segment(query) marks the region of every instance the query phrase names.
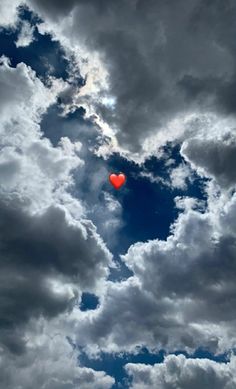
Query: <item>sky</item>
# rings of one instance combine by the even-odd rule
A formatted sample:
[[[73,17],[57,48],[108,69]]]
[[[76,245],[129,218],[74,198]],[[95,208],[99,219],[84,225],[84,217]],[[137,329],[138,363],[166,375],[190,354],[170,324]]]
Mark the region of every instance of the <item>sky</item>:
[[[236,23],[236,5],[234,0],[119,0],[11,0],[0,0],[0,337],[0,389],[236,389],[236,136]],[[121,172],[126,176],[126,183],[117,191],[109,182],[109,175]]]

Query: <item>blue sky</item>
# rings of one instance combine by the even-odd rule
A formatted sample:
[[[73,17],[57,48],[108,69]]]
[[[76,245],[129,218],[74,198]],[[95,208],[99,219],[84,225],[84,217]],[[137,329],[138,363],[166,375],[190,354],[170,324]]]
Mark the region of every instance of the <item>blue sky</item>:
[[[199,388],[233,389],[236,384],[233,372],[235,365],[235,260],[236,256],[235,191],[235,114],[230,95],[234,82],[235,48],[230,40],[234,30],[230,14],[236,11],[230,0],[227,7],[199,2],[172,8],[162,3],[148,5],[142,1],[137,2],[123,1],[119,9],[115,3],[82,5],[80,1],[56,4],[38,0],[27,0],[27,6],[16,0],[15,5],[20,5],[14,18],[3,3],[0,36],[1,69],[0,82],[1,133],[0,190],[2,297],[0,323],[0,344],[9,354],[0,366],[4,388],[15,389],[18,375],[23,388],[74,389],[78,387],[96,389],[117,388],[150,389]],[[123,172],[127,178],[125,185],[118,191],[109,184],[109,174]],[[221,21],[220,12],[228,19],[228,27]],[[18,357],[25,361],[21,368],[16,361]],[[44,377],[38,373],[29,378],[41,369],[45,370]],[[206,31],[208,47],[201,31]]]
[[[65,79],[68,77],[67,68],[69,66],[69,62],[65,58],[65,54],[59,44],[51,39],[49,35],[40,35],[36,26],[34,33],[34,41],[29,46],[16,48],[15,42],[17,38],[19,30],[5,29],[1,30],[1,55],[4,55],[10,58],[12,66],[16,66],[18,63],[23,62],[30,66],[40,78],[44,79],[49,70],[49,65],[52,65],[53,70],[52,75],[56,77]],[[19,28],[21,21],[27,21],[34,27],[38,21],[40,24],[40,19],[26,8],[22,8],[20,12]]]
[[[94,368],[96,370],[103,370],[105,369],[107,373],[115,377],[116,381],[114,388],[119,388],[121,387],[128,388],[130,384],[130,381],[128,376],[124,370],[124,365],[128,363],[139,363],[143,364],[152,365],[163,362],[165,353],[162,349],[159,353],[154,354],[145,349],[139,351],[136,355],[131,355],[113,356],[109,354],[102,354],[99,360],[93,360],[86,358],[86,355],[82,355],[79,360],[86,366]],[[227,355],[220,355],[215,357],[211,354],[203,350],[198,350],[192,355],[188,355],[182,351],[176,352],[175,355],[184,355],[189,358],[207,358],[211,360],[223,363],[229,362]]]

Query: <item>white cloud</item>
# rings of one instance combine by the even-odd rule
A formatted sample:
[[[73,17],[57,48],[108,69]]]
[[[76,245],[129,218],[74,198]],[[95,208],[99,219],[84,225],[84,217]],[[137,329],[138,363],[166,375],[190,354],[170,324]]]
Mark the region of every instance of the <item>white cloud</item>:
[[[2,58],[0,70],[0,123],[1,145],[0,168],[2,208],[1,231],[1,293],[5,298],[1,309],[2,327],[0,338],[3,349],[10,352],[9,367],[16,368],[22,386],[27,388],[29,365],[35,373],[35,379],[48,388],[58,387],[58,376],[65,388],[103,385],[108,388],[112,380],[102,374],[75,367],[74,360],[69,370],[72,375],[69,380],[64,357],[68,346],[62,340],[59,363],[39,335],[33,335],[43,344],[33,348],[33,361],[38,350],[46,353],[37,365],[46,371],[45,359],[54,360],[50,368],[56,376],[41,375],[36,363],[29,362],[31,335],[27,346],[24,342],[27,323],[31,317],[56,316],[70,309],[83,290],[90,288],[100,292],[100,306],[96,311],[82,314],[73,311],[68,322],[72,321],[77,334],[77,342],[90,351],[134,351],[140,344],[155,350],[162,348],[169,350],[183,349],[192,350],[203,345],[214,352],[226,351],[235,345],[235,322],[236,195],[221,190],[235,186],[235,174],[231,165],[235,147],[234,129],[235,125],[230,88],[234,85],[234,59],[232,48],[230,24],[232,12],[226,7],[217,5],[213,14],[210,3],[197,8],[195,0],[187,3],[169,8],[157,1],[158,21],[148,2],[122,2],[119,6],[111,0],[108,7],[103,7],[106,2],[54,1],[34,0],[27,2],[46,19],[40,31],[52,31],[54,37],[58,37],[69,53],[76,53],[79,71],[88,80],[82,89],[70,87],[61,81],[53,80],[52,87],[46,87],[24,63],[12,68],[7,59]],[[81,145],[64,138],[56,148],[43,135],[40,128],[41,116],[62,92],[68,105],[85,105],[88,116],[96,114],[93,119],[112,140],[103,150],[111,152],[120,148],[129,156],[140,161],[169,140],[184,142],[181,152],[197,172],[214,179],[208,186],[208,207],[204,214],[194,208],[194,202],[178,199],[176,204],[184,210],[172,227],[172,233],[166,241],[155,240],[132,245],[123,259],[135,275],[125,281],[104,283],[111,257],[92,222],[85,219],[86,211],[80,201],[70,195],[68,189],[73,183],[71,170],[82,168]],[[170,364],[187,366],[193,372],[216,368],[212,362],[200,362],[186,361],[181,357],[169,357],[163,364],[145,374],[152,380]],[[184,189],[189,171],[180,166],[171,173],[172,186]],[[3,0],[1,19],[4,26],[16,21],[16,9]],[[8,363],[2,357],[4,387],[15,385],[16,380],[5,367]],[[91,189],[95,192],[101,189],[101,177],[108,172],[102,167],[93,177]],[[120,214],[119,204],[105,194],[106,205],[115,216]],[[12,356],[17,353],[26,356],[25,366],[18,368],[19,360]],[[218,382],[227,375],[227,369],[217,369],[220,373]],[[114,230],[110,218],[106,229]],[[98,213],[97,217],[103,222],[105,216]],[[14,328],[14,333],[9,336],[9,328]]]
[[[0,5],[0,26],[5,27],[12,26],[16,23],[17,19],[17,7],[24,2],[21,1],[23,0],[12,0],[9,7],[9,1],[7,0],[1,0]]]
[[[33,41],[34,37],[33,38],[34,27],[31,26],[29,22],[24,21],[21,26],[21,29],[19,34],[18,35],[16,43],[15,41],[16,47],[25,47],[27,46]]]
[[[186,205],[186,210],[179,216],[172,229],[172,233],[166,241],[154,240],[143,243],[139,242],[130,247],[123,259],[128,267],[134,272],[134,276],[125,281],[118,283],[108,283],[107,288],[100,307],[92,316],[84,317],[78,324],[78,332],[82,337],[82,343],[91,347],[94,343],[103,350],[110,351],[134,351],[137,346],[142,345],[157,350],[163,348],[170,351],[182,349],[190,351],[202,346],[209,348],[213,352],[219,352],[227,350],[233,347],[236,340],[234,333],[235,323],[234,310],[235,312],[235,271],[236,244],[235,225],[236,195],[231,196],[224,194],[214,197],[213,192],[209,199],[208,207],[204,213],[192,209],[188,202],[180,206]]]
[[[31,207],[34,211],[42,209],[54,203],[56,194],[60,197],[71,182],[70,171],[83,163],[78,155],[81,145],[78,143],[73,144],[67,139],[62,139],[60,145],[56,148],[52,147],[50,141],[42,136],[39,124],[41,116],[56,99],[57,95],[63,88],[63,83],[55,81],[50,89],[45,87],[32,70],[21,62],[15,69],[10,66],[7,59],[3,58],[0,68],[0,78],[1,92],[0,97],[1,107],[0,111],[1,117],[0,124],[1,142],[0,175],[4,181],[2,180],[0,186],[0,193],[15,196],[17,195],[20,201],[27,201],[27,207]]]
[[[27,349],[23,355],[13,355],[5,350],[0,349],[0,385],[6,389],[43,389],[74,389],[78,388],[85,389],[110,389],[114,383],[114,379],[103,372],[79,366],[78,359],[78,351],[72,348],[65,336],[65,330],[58,325],[59,321],[48,323],[41,320],[37,322],[33,321],[25,336],[27,343]]]
[[[189,168],[186,164],[182,164],[177,167],[171,170],[170,172],[170,176],[171,186],[174,188],[185,190],[187,189],[187,180],[191,179],[191,172]]]
[[[50,141],[44,137],[40,127],[41,118],[51,104],[55,102],[59,93],[66,87],[64,82],[52,79],[52,87],[46,87],[36,76],[31,68],[22,63],[15,68],[11,67],[8,58],[2,58],[0,69],[0,114],[0,145],[1,149],[0,162],[0,227],[1,231],[0,258],[1,289],[0,332],[1,356],[0,360],[2,372],[0,380],[2,386],[9,389],[13,387],[57,388],[88,388],[111,387],[113,380],[102,373],[76,366],[76,358],[70,359],[66,354],[70,348],[64,339],[69,334],[66,330],[66,323],[61,329],[61,342],[47,340],[54,333],[41,337],[39,328],[32,333],[28,332],[28,323],[32,320],[44,317],[45,321],[41,329],[53,318],[63,313],[68,313],[80,299],[82,291],[91,291],[101,293],[112,257],[91,221],[87,219],[85,210],[81,202],[70,194],[69,188],[73,185],[72,170],[81,168],[84,164],[80,157],[81,143],[71,141],[63,136],[57,147],[53,147]],[[69,314],[65,318],[70,322]]]
[[[182,355],[176,356],[170,355],[165,358],[164,362],[153,366],[141,364],[127,364],[126,369],[129,375],[132,379],[131,389],[172,389],[176,388],[181,389],[197,389],[201,388],[208,389],[234,389],[236,386],[235,370],[236,366],[236,358],[232,357],[229,363],[219,363],[205,359],[188,359]]]

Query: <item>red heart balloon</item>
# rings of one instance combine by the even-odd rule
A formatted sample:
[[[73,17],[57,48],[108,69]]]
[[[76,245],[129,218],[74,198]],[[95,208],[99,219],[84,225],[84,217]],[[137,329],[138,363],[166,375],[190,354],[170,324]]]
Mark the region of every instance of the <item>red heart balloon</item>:
[[[119,189],[125,182],[126,180],[126,176],[122,173],[121,173],[118,175],[117,175],[113,173],[111,175],[110,173],[109,180],[111,184],[112,184],[115,189]]]

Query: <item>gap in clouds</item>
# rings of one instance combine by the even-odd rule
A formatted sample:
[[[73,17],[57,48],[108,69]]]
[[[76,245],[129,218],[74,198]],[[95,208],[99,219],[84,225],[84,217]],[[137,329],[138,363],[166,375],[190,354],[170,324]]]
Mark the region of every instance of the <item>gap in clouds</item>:
[[[188,183],[187,187],[183,189],[172,188],[169,184],[169,167],[166,166],[166,159],[153,156],[146,160],[143,165],[138,165],[133,162],[123,158],[117,154],[111,156],[108,161],[111,171],[120,172],[124,172],[127,176],[127,181],[123,190],[115,192],[111,187],[110,189],[115,195],[122,205],[124,221],[124,226],[119,232],[119,241],[118,245],[120,254],[125,254],[129,247],[131,245],[138,241],[145,241],[155,239],[166,240],[170,233],[170,226],[177,218],[179,211],[175,205],[175,196],[189,196],[201,201],[206,201],[206,196],[204,189],[204,183],[206,182],[195,175],[193,181]],[[168,150],[169,158],[174,160],[173,168],[184,161],[180,154],[178,146],[169,145]],[[148,178],[148,174],[152,174],[154,171],[160,181],[153,182]],[[147,176],[143,175],[144,172]]]
[[[94,310],[96,309],[99,303],[99,300],[97,296],[91,293],[82,293],[82,295],[80,305],[80,309],[81,311]]]
[[[63,136],[67,136],[73,141],[82,141],[82,156],[85,160],[85,164],[79,174],[83,179],[79,178],[75,170],[74,176],[78,186],[73,187],[73,194],[80,197],[87,205],[89,215],[96,224],[99,232],[103,235],[98,220],[94,219],[93,209],[94,203],[93,180],[100,168],[104,168],[104,176],[100,177],[101,183],[97,194],[98,204],[103,201],[103,192],[105,191],[118,200],[122,207],[123,224],[117,233],[117,239],[106,240],[108,247],[117,254],[124,254],[130,245],[138,241],[144,241],[157,238],[164,240],[170,235],[170,226],[178,216],[179,210],[176,209],[174,200],[176,196],[187,196],[206,201],[206,195],[204,191],[204,184],[206,180],[201,179],[195,173],[193,182],[189,182],[186,189],[176,189],[167,185],[169,177],[169,168],[166,164],[167,158],[173,161],[173,168],[177,166],[183,162],[183,158],[180,154],[180,149],[178,145],[164,148],[165,158],[149,157],[142,166],[137,164],[115,153],[107,160],[95,155],[92,150],[99,140],[97,131],[92,122],[84,118],[85,110],[81,107],[66,116],[61,116],[61,106],[57,104],[49,108],[40,125],[45,136],[49,138],[55,147]],[[117,191],[108,183],[108,175],[112,172],[124,172],[128,178],[121,190]],[[144,172],[152,174],[158,172],[159,182],[151,182],[149,178],[143,175]]]
[[[206,201],[206,195],[204,191],[205,179],[201,179],[196,173],[192,172],[192,179],[187,181],[185,188],[175,188],[171,186],[170,177],[170,171],[183,164],[184,160],[180,153],[180,146],[170,144],[163,149],[162,157],[151,156],[141,166],[123,157],[119,154],[114,154],[106,160],[94,154],[94,149],[101,140],[99,130],[89,119],[85,118],[85,110],[81,107],[65,116],[61,115],[62,109],[59,102],[49,108],[42,120],[41,127],[44,134],[56,146],[62,137],[69,137],[72,142],[80,141],[82,145],[80,155],[85,164],[73,173],[75,183],[71,189],[71,193],[82,201],[87,211],[87,215],[97,227],[98,232],[103,238],[109,250],[113,253],[117,268],[111,269],[110,280],[117,281],[130,277],[132,273],[119,258],[120,255],[125,254],[130,246],[138,241],[145,241],[155,239],[166,240],[170,233],[170,228],[180,212],[175,203],[175,198],[187,196],[202,201]],[[124,172],[128,178],[124,187],[117,192],[108,181],[108,177],[111,172]],[[110,200],[116,204],[116,208],[109,210],[111,204],[107,201],[108,195]],[[154,176],[154,181],[150,179],[149,175]]]
[[[95,224],[99,233],[103,238],[107,246],[112,252],[118,267],[111,270],[110,280],[117,281],[127,278],[133,274],[120,260],[119,256],[126,253],[129,247],[137,241],[146,241],[152,239],[166,240],[170,233],[170,228],[180,212],[176,207],[175,200],[177,196],[188,196],[201,201],[206,201],[206,196],[204,189],[205,181],[192,172],[193,179],[188,181],[186,188],[172,188],[170,181],[170,170],[175,168],[184,162],[179,146],[170,144],[163,149],[163,157],[152,156],[141,165],[124,158],[118,154],[114,154],[106,160],[94,154],[93,149],[100,142],[98,130],[91,121],[84,118],[85,112],[82,107],[64,116],[61,115],[61,107],[59,103],[50,107],[42,119],[41,126],[44,135],[49,138],[53,145],[57,145],[61,138],[67,136],[73,141],[81,141],[82,147],[80,154],[85,164],[73,173],[75,184],[71,189],[71,193],[82,200],[87,211],[87,215]],[[109,173],[123,171],[127,177],[126,185],[117,192],[108,181]],[[120,206],[119,210],[108,210],[107,196]],[[158,173],[157,177],[160,181],[154,182],[147,176]],[[167,163],[171,161],[172,167]]]
[[[97,359],[90,358],[82,351],[79,357],[79,361],[83,366],[91,368],[98,371],[104,371],[115,378],[115,383],[112,387],[112,389],[129,389],[131,381],[125,369],[125,365],[129,363],[144,364],[153,366],[158,363],[162,363],[166,354],[165,350],[161,350],[157,353],[151,352],[144,347],[139,349],[136,354],[114,354],[106,353],[102,352]],[[203,349],[197,349],[193,354],[189,354],[184,351],[177,351],[172,354],[175,355],[183,355],[190,360],[190,358],[207,359],[220,363],[226,363],[229,361],[229,357],[226,353],[224,354],[214,355]]]
[[[18,63],[23,62],[34,70],[43,83],[46,81],[49,75],[57,78],[61,78],[64,80],[68,79],[70,62],[66,57],[65,53],[59,42],[52,40],[51,36],[46,34],[44,35],[40,34],[36,25],[42,22],[40,18],[26,7],[20,7],[18,15],[19,19],[16,29],[12,28],[12,27],[0,29],[0,39],[1,43],[0,48],[0,56],[4,55],[9,58],[10,58],[12,67],[16,67]],[[33,29],[33,40],[29,45],[25,46],[16,47],[16,42],[24,22],[27,22]]]

